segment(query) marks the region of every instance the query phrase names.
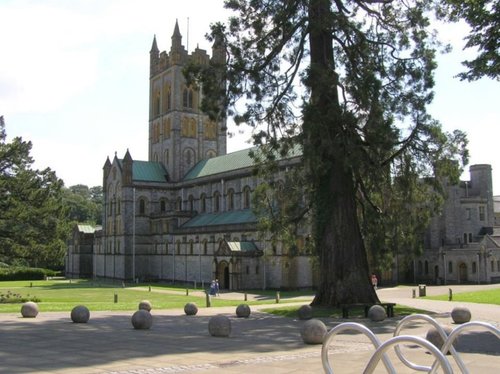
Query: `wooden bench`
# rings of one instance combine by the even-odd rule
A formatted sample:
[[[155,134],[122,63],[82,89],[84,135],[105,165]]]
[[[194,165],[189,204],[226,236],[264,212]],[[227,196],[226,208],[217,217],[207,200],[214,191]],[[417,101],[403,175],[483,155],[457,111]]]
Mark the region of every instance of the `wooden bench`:
[[[378,303],[374,304],[361,303],[357,303],[353,304],[345,304],[341,305],[342,313],[342,318],[348,319],[349,311],[351,309],[360,308],[364,308],[364,313],[365,317],[368,317],[368,312],[371,306],[375,305],[379,305],[385,308],[388,317],[393,317],[394,315],[394,309],[395,303]]]

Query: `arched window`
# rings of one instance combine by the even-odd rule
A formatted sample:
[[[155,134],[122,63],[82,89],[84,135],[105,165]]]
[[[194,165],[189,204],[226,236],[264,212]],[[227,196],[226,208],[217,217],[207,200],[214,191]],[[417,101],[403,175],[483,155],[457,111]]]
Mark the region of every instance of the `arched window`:
[[[154,103],[154,107],[153,112],[154,116],[158,116],[160,113],[160,93],[161,92],[157,91],[155,96]]]
[[[180,197],[178,197],[176,203],[176,209],[177,211],[181,211],[182,209],[182,198]]]
[[[190,255],[193,255],[194,253],[194,245],[193,240],[190,240],[189,243],[189,251]]]
[[[213,212],[219,212],[220,210],[220,193],[216,191],[213,196]]]
[[[141,198],[139,201],[139,213],[140,215],[144,215],[146,210],[146,203],[145,199]]]
[[[163,121],[163,136],[165,139],[170,138],[171,128],[171,123],[170,118],[168,118]]]
[[[170,86],[169,84],[165,84],[164,87],[163,96],[164,94],[164,111],[171,109],[171,91]]]
[[[183,92],[183,107],[186,108],[193,108],[193,90],[190,88],[185,88]]]
[[[166,203],[165,199],[161,199],[160,202],[160,212],[163,213],[166,211]]]
[[[208,254],[208,244],[206,238],[203,242],[203,254],[206,255]]]
[[[233,189],[229,189],[227,193],[227,210],[234,210],[234,191]]]
[[[181,245],[180,241],[176,241],[176,254],[179,255],[180,255],[181,251]]]
[[[251,196],[251,192],[250,187],[246,186],[243,190],[243,208],[245,209],[249,209],[250,207]]]
[[[206,197],[205,193],[202,193],[200,197],[200,211],[203,213],[207,212],[206,211]]]
[[[189,208],[190,212],[193,212],[194,210],[194,199],[193,195],[189,195],[188,199],[189,203]]]

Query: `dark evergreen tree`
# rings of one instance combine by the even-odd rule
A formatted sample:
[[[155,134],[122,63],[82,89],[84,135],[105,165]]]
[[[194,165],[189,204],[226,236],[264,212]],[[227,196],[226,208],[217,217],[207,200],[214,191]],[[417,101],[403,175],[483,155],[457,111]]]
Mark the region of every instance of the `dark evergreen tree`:
[[[380,259],[394,247],[402,247],[411,241],[413,246],[404,250],[418,250],[419,234],[430,214],[419,214],[419,210],[438,209],[443,190],[441,183],[459,175],[462,165],[467,161],[466,138],[463,133],[445,134],[438,123],[426,112],[426,106],[432,101],[433,75],[437,44],[430,29],[427,14],[433,14],[435,3],[428,1],[342,0],[229,0],[224,4],[238,14],[227,25],[213,24],[211,37],[226,46],[228,60],[219,73],[227,85],[214,84],[214,70],[191,69],[186,72],[189,78],[202,82],[205,95],[203,109],[214,116],[227,112],[238,123],[247,123],[255,129],[254,140],[260,147],[259,158],[264,158],[267,165],[281,156],[290,155],[297,145],[301,147],[304,171],[297,174],[307,196],[304,200],[311,209],[313,226],[312,241],[317,253],[320,270],[320,285],[313,303],[333,306],[345,303],[378,301],[369,279],[370,270],[366,244],[372,249],[382,246],[374,256]],[[394,241],[405,232],[405,241]],[[304,216],[304,209],[295,209],[298,215]],[[293,223],[295,218],[289,217],[286,222]],[[281,209],[289,214],[294,209]]]
[[[0,117],[0,261],[12,264],[17,264],[57,268],[62,266],[68,232],[61,196],[62,180],[58,179],[53,171],[48,168],[43,170],[35,170],[31,168],[33,161],[30,154],[32,144],[19,137],[14,138],[10,143],[6,141],[5,125],[2,117]]]

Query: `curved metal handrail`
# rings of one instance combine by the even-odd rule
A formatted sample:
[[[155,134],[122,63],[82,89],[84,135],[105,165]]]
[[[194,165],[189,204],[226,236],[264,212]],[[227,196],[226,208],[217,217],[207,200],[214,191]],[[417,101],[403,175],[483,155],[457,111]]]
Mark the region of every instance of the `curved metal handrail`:
[[[393,337],[399,336],[399,335],[403,327],[410,322],[417,320],[423,320],[427,322],[433,326],[439,334],[443,341],[443,342],[447,342],[448,336],[440,324],[433,318],[427,315],[423,314],[414,314],[405,317],[398,323],[394,332]],[[416,364],[406,359],[401,350],[400,346],[395,346],[395,350],[396,354],[403,364],[410,368],[414,370],[427,372],[431,373],[435,372],[435,366],[424,366]],[[465,365],[459,356],[457,352],[453,346],[449,346],[447,350],[441,349],[444,354],[449,350],[457,364],[464,374],[467,372]]]
[[[492,333],[500,340],[500,330],[491,324],[484,322],[476,321],[472,321],[463,324],[455,328],[444,342],[441,351],[444,353],[450,350],[450,353],[454,349],[452,344],[458,337],[461,333],[472,328],[479,327],[488,331]],[[455,360],[462,371],[463,374],[468,374],[469,372],[465,365],[460,358],[458,353],[453,356]],[[431,373],[435,373],[437,362],[434,362]]]
[[[389,374],[395,374],[396,372],[386,353],[389,348],[393,346],[398,357],[404,365],[414,370],[427,372],[431,374],[435,373],[440,366],[445,374],[452,374],[453,370],[449,361],[445,355],[449,351],[463,374],[468,374],[469,372],[458,353],[453,346],[453,343],[462,332],[477,327],[492,332],[496,337],[500,339],[500,330],[491,324],[484,322],[473,321],[461,325],[455,328],[448,336],[442,327],[434,318],[424,314],[415,314],[403,318],[397,325],[392,338],[383,343],[378,338],[374,333],[365,326],[359,323],[349,322],[343,323],[331,329],[325,336],[323,343],[321,354],[322,363],[325,373],[330,374],[334,373],[329,361],[328,354],[328,349],[331,342],[336,335],[347,330],[353,330],[362,333],[369,338],[375,349],[363,373],[370,374],[374,371],[381,359],[382,360]],[[410,322],[417,320],[423,320],[434,326],[443,340],[443,344],[440,350],[426,339],[416,336],[404,335],[400,335],[402,328]],[[398,345],[405,342],[416,344],[426,349],[433,355],[435,359],[432,366],[424,366],[413,363],[406,359]]]
[[[392,338],[385,342],[379,347],[377,349],[370,359],[370,360],[363,373],[366,374],[372,374],[378,363],[388,349],[393,346],[397,347],[399,343],[407,342],[416,344],[430,351],[436,357],[435,363],[437,368],[437,363],[439,363],[443,370],[444,374],[453,374],[453,370],[448,360],[440,350],[430,342],[423,338],[415,336],[411,336],[399,335]]]
[[[328,348],[331,342],[336,335],[340,333],[348,330],[352,330],[360,332],[367,336],[376,349],[381,346],[381,342],[374,333],[365,326],[361,324],[352,322],[345,322],[333,328],[325,335],[322,347],[321,356],[323,368],[326,374],[334,374],[333,370],[329,362],[328,353]],[[382,358],[383,362],[386,367],[387,371],[391,374],[397,374],[392,364],[385,353],[383,353]]]

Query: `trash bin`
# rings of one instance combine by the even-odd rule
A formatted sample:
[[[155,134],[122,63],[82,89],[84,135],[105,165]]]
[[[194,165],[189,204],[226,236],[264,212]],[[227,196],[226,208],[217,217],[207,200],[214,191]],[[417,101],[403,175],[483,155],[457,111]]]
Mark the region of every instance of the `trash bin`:
[[[426,285],[424,284],[420,284],[419,286],[418,284],[419,293],[419,297],[425,297],[426,295]]]

